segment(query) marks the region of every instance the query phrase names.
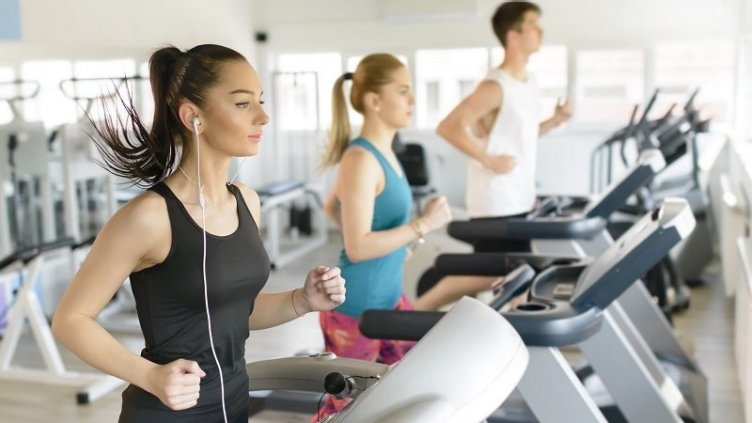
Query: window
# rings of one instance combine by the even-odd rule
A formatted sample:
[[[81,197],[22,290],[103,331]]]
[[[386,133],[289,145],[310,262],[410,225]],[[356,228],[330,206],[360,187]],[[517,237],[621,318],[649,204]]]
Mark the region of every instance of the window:
[[[420,50],[416,51],[416,90],[416,112],[417,126],[422,129],[432,129],[436,127],[441,119],[453,109],[460,101],[465,93],[469,93],[488,70],[488,48],[467,48],[463,49]]]
[[[61,124],[75,121],[78,111],[76,105],[63,94],[59,87],[59,81],[73,77],[71,61],[34,61],[26,62],[21,65],[21,79],[36,81],[40,83],[40,92],[34,101],[25,101],[23,107],[24,116],[27,121],[42,121],[47,128],[54,127]]]
[[[134,59],[115,59],[117,60],[81,61],[76,61],[73,65],[73,71],[76,78],[120,78],[135,75],[136,65]]]
[[[642,104],[644,97],[644,58],[642,50],[634,49],[621,49],[617,50],[591,50],[578,52],[576,57],[577,71],[576,109],[574,119],[581,122],[627,122],[632,108],[635,104]]]
[[[131,59],[123,59],[119,60],[77,61],[73,63],[73,73],[76,78],[85,79],[74,84],[66,84],[66,93],[82,97],[93,98],[101,96],[112,96],[112,100],[107,105],[109,110],[121,110],[120,102],[115,94],[119,94],[126,100],[129,94],[133,99],[135,104],[138,104],[136,91],[133,83],[129,82],[130,94],[126,91],[126,86],[120,83],[119,78],[135,75],[135,61]],[[91,115],[95,120],[101,118],[103,112],[101,108],[101,101],[95,100],[91,109]],[[88,103],[81,99],[80,107],[87,107]],[[84,81],[92,78],[101,79],[92,81]]]
[[[425,85],[425,109],[428,115],[437,116],[440,112],[440,92],[439,94],[440,85],[439,81],[426,81],[424,85]]]
[[[701,111],[702,117],[711,117],[715,120],[731,120],[733,115],[734,91],[735,52],[733,40],[706,40],[700,41],[665,42],[657,44],[655,48],[655,84],[661,91],[656,104],[656,111],[664,110],[672,104],[676,104],[678,109],[684,106],[690,94],[697,88],[701,89],[694,103]]]
[[[741,53],[742,60],[740,77],[739,98],[739,104],[741,108],[737,114],[736,124],[741,132],[745,135],[748,140],[752,140],[752,125],[747,117],[752,114],[752,38],[748,37],[742,40]]]
[[[152,122],[154,110],[154,102],[149,79],[149,63],[142,63],[139,68],[139,75],[143,79],[133,85],[137,94],[137,98],[135,103],[140,117],[143,123],[150,126]]]
[[[309,54],[284,54],[279,56],[277,72],[274,76],[274,92],[273,96],[277,103],[272,105],[279,128],[283,130],[313,130],[328,126],[331,115],[331,89],[336,79],[342,74],[341,63],[341,56],[337,53],[313,53]]]
[[[339,53],[312,53],[308,54],[284,54],[279,56],[277,72],[272,75],[270,106],[275,131],[274,150],[274,166],[270,173],[277,178],[291,178],[309,180],[316,178],[316,170],[325,140],[325,130],[330,124],[332,103],[331,92],[334,82],[342,74],[342,59]]]
[[[528,71],[533,75],[540,90],[541,100],[541,120],[546,119],[552,114],[557,101],[567,97],[568,74],[567,70],[568,66],[567,61],[568,52],[566,46],[556,45],[543,45],[540,50],[531,56],[528,65]],[[504,50],[500,47],[491,48],[491,66],[497,66],[502,62],[504,55]]]
[[[502,62],[504,58],[505,54],[504,55],[505,51],[502,47],[495,47],[490,49],[490,62],[491,60],[490,66],[499,66]]]
[[[535,77],[536,82],[539,86],[541,98],[541,119],[547,119],[553,112],[556,104],[559,99],[565,99],[567,96],[568,74],[567,69],[567,58],[568,52],[566,46],[542,46],[538,52],[531,56],[528,69]]]
[[[14,84],[10,84],[15,78],[15,70],[11,67],[0,66],[0,99],[5,99],[14,97],[19,94],[19,87]],[[0,124],[4,124],[9,122],[13,119],[13,115],[7,101],[0,100]]]
[[[458,82],[459,86],[460,98],[464,98],[468,96],[473,91],[475,87],[478,83],[478,81],[470,80],[459,80]]]

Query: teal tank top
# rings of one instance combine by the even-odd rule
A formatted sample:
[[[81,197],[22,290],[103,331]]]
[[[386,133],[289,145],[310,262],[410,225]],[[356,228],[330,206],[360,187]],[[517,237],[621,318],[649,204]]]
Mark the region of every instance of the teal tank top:
[[[403,266],[407,251],[407,247],[401,247],[387,255],[355,263],[351,262],[343,249],[340,254],[339,265],[346,283],[346,301],[335,310],[353,316],[360,316],[366,309],[394,309],[402,294]],[[386,230],[401,226],[408,222],[412,203],[412,194],[403,169],[401,178],[384,156],[368,141],[362,137],[353,140],[348,148],[355,146],[366,149],[373,154],[382,167],[385,177],[384,189],[375,199],[371,231]]]

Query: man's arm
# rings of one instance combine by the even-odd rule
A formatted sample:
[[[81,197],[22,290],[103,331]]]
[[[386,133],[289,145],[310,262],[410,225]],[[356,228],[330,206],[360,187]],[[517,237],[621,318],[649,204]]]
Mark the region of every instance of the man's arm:
[[[451,144],[470,158],[476,160],[486,167],[498,173],[507,173],[513,169],[516,161],[514,157],[507,155],[492,156],[487,153],[483,145],[473,138],[467,129],[476,124],[484,117],[502,107],[503,99],[503,91],[501,85],[492,81],[482,81],[477,88],[443,119],[437,128],[437,133]]]
[[[571,118],[572,114],[572,109],[568,100],[565,100],[562,104],[559,99],[556,104],[554,114],[548,119],[540,123],[539,128],[539,137],[542,137],[552,130]]]

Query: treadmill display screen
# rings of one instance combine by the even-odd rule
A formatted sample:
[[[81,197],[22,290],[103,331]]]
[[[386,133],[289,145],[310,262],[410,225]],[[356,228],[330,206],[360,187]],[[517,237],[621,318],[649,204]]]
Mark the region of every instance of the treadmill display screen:
[[[625,234],[616,241],[580,275],[572,302],[605,307],[665,256],[681,239],[689,235],[694,227],[695,222],[690,207],[684,199],[667,199],[661,206],[635,223]]]

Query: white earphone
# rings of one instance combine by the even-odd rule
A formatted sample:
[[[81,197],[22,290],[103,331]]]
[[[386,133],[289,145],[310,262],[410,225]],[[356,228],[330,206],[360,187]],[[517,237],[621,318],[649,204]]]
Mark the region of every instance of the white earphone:
[[[197,174],[199,189],[199,203],[202,209],[202,213],[205,213],[205,198],[203,192],[203,187],[201,183],[200,166],[200,153],[199,132],[198,128],[201,124],[198,116],[194,115],[192,119],[193,131],[195,135],[196,144],[197,152]]]
[[[194,115],[192,119],[192,123],[195,137],[197,153],[197,176],[199,195],[199,202],[202,212],[203,246],[203,265],[202,270],[203,276],[204,296],[210,345],[215,363],[219,372],[220,380],[220,385],[224,422],[228,423],[225,400],[224,383],[223,373],[217,356],[214,344],[212,330],[211,318],[208,299],[208,288],[206,272],[206,253],[207,249],[206,224],[206,204],[203,192],[203,186],[201,182],[200,163],[200,147],[199,132],[198,128],[201,124],[198,116]]]
[[[198,116],[194,115],[191,121],[193,126],[193,131],[196,137],[197,149],[199,148],[198,143],[199,142],[198,135],[198,128],[201,124]],[[240,164],[234,175],[228,183],[228,185],[232,185],[235,180],[239,174],[245,162],[246,156],[240,159]],[[199,194],[199,201],[203,208],[205,206],[205,202],[202,189]]]

